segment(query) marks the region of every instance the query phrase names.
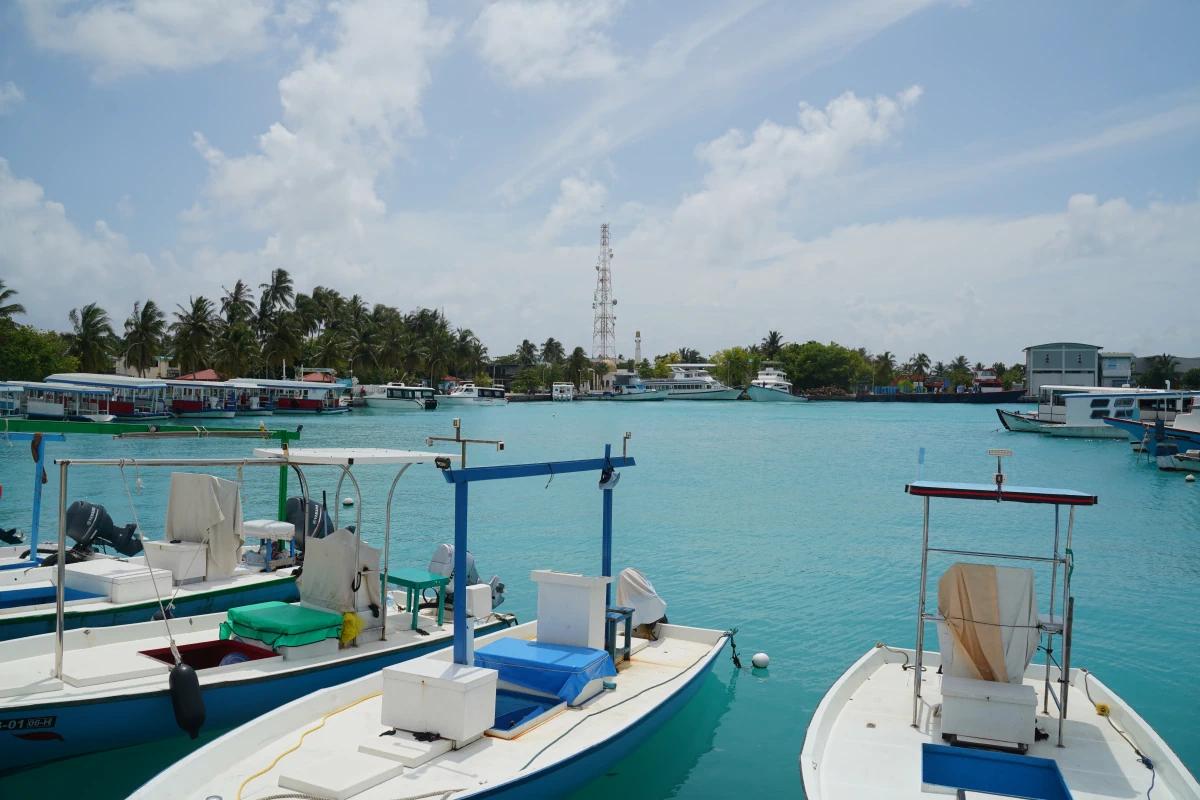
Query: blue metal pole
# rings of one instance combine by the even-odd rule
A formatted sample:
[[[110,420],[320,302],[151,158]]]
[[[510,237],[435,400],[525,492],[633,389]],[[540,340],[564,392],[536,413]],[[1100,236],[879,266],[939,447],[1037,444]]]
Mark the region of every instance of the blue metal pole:
[[[612,528],[613,492],[612,488],[602,491],[603,498],[602,575],[606,577],[612,577]],[[606,586],[606,608],[611,605],[611,583]],[[611,445],[605,445],[605,460],[609,459],[611,455]]]
[[[455,483],[455,542],[453,576],[454,602],[453,614],[454,636],[453,654],[455,664],[467,665],[467,648],[466,637],[473,634],[467,628],[466,605],[467,558],[468,482]]]
[[[33,504],[30,537],[30,561],[35,565],[40,563],[37,551],[40,517],[42,490],[42,477],[44,465],[44,457],[45,443],[43,438],[37,442],[36,452],[35,481],[33,495]]]

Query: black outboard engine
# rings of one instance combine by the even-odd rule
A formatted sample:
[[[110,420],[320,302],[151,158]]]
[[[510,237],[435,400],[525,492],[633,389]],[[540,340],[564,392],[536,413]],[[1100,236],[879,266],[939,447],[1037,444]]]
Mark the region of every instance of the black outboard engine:
[[[308,516],[307,532],[309,536],[319,539],[323,538],[332,532],[332,522],[324,504],[318,503],[312,499],[296,496],[287,499],[286,507],[285,520],[293,525],[295,530],[294,542],[297,553],[297,560],[302,562],[305,545],[305,516]]]
[[[424,410],[435,410],[438,406],[437,399],[433,396],[426,396],[423,402]]]
[[[137,525],[116,526],[103,506],[81,500],[73,503],[66,511],[66,534],[76,543],[67,553],[68,564],[83,560],[95,552],[95,546],[107,546],[128,557],[134,556],[143,551],[143,545],[137,534]],[[51,565],[58,562],[56,553],[43,560],[43,565]]]
[[[428,569],[429,572],[447,577],[453,577],[454,559],[454,545],[442,544],[436,548]],[[505,585],[500,582],[498,575],[494,575],[486,584],[491,587],[492,601],[492,609],[496,608],[503,603],[505,596]],[[479,577],[472,554],[468,551],[466,555],[467,573],[466,585],[470,586],[484,583]],[[453,581],[446,589],[446,605],[452,605],[453,599]]]

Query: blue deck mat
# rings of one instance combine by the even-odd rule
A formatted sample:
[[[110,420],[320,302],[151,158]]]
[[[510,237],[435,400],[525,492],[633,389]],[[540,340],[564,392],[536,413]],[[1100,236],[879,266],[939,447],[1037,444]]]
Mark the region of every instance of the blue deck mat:
[[[924,743],[922,747],[922,783],[926,784],[1030,800],[1072,800],[1072,796],[1055,761],[1049,759]]]
[[[0,589],[0,609],[10,609],[56,602],[56,586],[22,587],[18,584],[14,588]],[[67,587],[65,591],[65,601],[69,601],[85,599],[107,599],[107,596],[85,592]]]
[[[574,699],[591,680],[617,676],[617,671],[610,656],[603,650],[554,644],[511,638],[502,638],[476,650],[474,662],[476,666],[494,669],[499,672],[499,680],[529,689],[555,695],[568,702]]]

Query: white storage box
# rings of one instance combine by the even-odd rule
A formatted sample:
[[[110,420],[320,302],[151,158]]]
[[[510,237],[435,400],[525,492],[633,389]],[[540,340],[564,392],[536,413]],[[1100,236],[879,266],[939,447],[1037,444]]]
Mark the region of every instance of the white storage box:
[[[487,617],[492,611],[492,593],[491,586],[487,584],[476,584],[466,587],[466,612],[468,617],[479,619]]]
[[[162,598],[169,598],[173,588],[172,573],[167,569],[149,568],[145,563],[138,564],[109,559],[102,558],[79,563],[66,565],[66,587],[98,595],[107,596],[110,601],[117,604],[139,602],[156,598],[155,586]]]
[[[1025,684],[1013,684],[943,676],[941,726],[943,735],[953,735],[993,741],[999,744],[1033,745],[1035,736],[1037,697],[1033,687]]]
[[[607,577],[585,577],[579,574],[557,572],[546,570],[536,570],[531,573],[531,579],[538,583],[537,639],[542,642],[603,650],[605,642],[605,589],[612,579]]]
[[[382,670],[383,690],[381,721],[383,725],[410,732],[435,732],[445,738],[454,740],[456,748],[476,739],[494,724],[496,692],[498,672],[494,670],[426,658],[417,658]]]
[[[268,520],[248,520],[243,523],[243,535],[245,539],[294,540],[295,530],[293,524],[284,521]]]
[[[176,585],[204,580],[206,575],[207,555],[207,548],[205,544],[186,542],[173,543],[164,541],[144,541],[145,559],[155,568],[170,570]]]

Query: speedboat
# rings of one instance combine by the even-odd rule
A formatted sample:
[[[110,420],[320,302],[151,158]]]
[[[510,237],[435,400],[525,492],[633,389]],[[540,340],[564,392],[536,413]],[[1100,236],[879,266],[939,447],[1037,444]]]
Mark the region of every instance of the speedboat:
[[[829,689],[810,720],[798,764],[808,800],[869,800],[876,798],[921,800],[933,793],[974,797],[975,793],[1047,800],[1149,796],[1156,798],[1200,798],[1200,786],[1170,747],[1116,692],[1088,670],[1070,664],[1075,600],[1071,592],[1075,510],[1097,504],[1097,497],[1079,491],[1008,486],[998,461],[1010,451],[988,451],[998,458],[997,472],[991,485],[918,480],[905,486],[906,493],[923,499],[924,521],[915,649],[877,644],[856,661]],[[1052,546],[1045,555],[975,552],[929,542],[929,507],[933,498],[980,500],[999,510],[1007,503],[1049,505],[1056,509]],[[952,563],[936,582],[936,600],[927,611],[929,554],[965,555],[973,561]],[[1015,562],[1041,564],[1047,573],[1039,583],[1050,590],[1047,612],[1039,606],[1032,567],[998,566]],[[925,631],[928,624],[936,625],[939,651],[925,650]],[[1064,537],[1059,520],[1062,507],[1069,510]],[[1031,663],[1043,651],[1044,664]]]
[[[439,405],[507,405],[508,401],[503,388],[477,386],[474,382],[466,382],[456,388],[448,395],[437,397]]]
[[[180,516],[174,535],[183,541],[165,543],[158,567],[126,563],[122,577],[159,583],[153,603],[161,611],[157,620],[116,627],[63,631],[11,641],[0,655],[0,717],[20,731],[0,750],[0,772],[76,755],[142,743],[239,724],[278,707],[281,701],[377,672],[384,667],[436,650],[450,642],[453,628],[444,620],[448,571],[380,570],[389,555],[391,499],[389,492],[381,551],[361,541],[361,502],[356,525],[330,530],[322,507],[310,502],[302,513],[302,526],[267,520],[244,524],[272,542],[295,540],[304,558],[298,604],[270,601],[235,606],[222,613],[187,615],[166,613],[174,581],[199,553],[198,561],[219,561],[234,554],[227,527],[203,529],[203,497],[188,496],[190,514]],[[350,467],[389,465],[400,468],[391,489],[411,464],[458,461],[458,455],[379,449],[258,449],[241,466],[295,470],[307,496],[306,466],[338,466],[359,492]],[[492,611],[503,599],[503,586],[496,579],[469,593],[473,626],[487,634],[516,622]],[[190,488],[215,479],[207,475],[175,472],[171,481]],[[188,467],[222,466],[227,461],[195,459]],[[179,465],[179,461],[146,461],[141,467]],[[447,563],[442,546],[430,567]],[[478,584],[472,564],[465,581]],[[423,602],[425,592],[437,593],[434,602]],[[197,549],[196,537],[206,534],[210,538]],[[380,595],[383,585],[403,588]],[[456,597],[469,597],[465,587]]]
[[[669,392],[667,399],[674,400],[736,400],[742,395],[742,389],[730,388],[715,378],[707,371],[714,364],[672,364],[671,369],[672,375],[666,379],[649,378],[644,384],[650,389]]]
[[[806,398],[792,393],[792,384],[786,380],[786,373],[774,367],[766,366],[758,372],[757,376],[746,389],[751,400],[762,402],[804,402]]]
[[[427,387],[409,386],[402,383],[389,383],[383,386],[375,387],[365,395],[364,401],[368,407],[395,410],[433,410],[437,408],[438,404],[434,389]]]
[[[643,743],[695,695],[732,633],[665,623],[665,604],[640,572],[627,569],[619,577],[616,606],[610,605],[612,494],[623,468],[633,466],[633,458],[608,456],[601,459],[445,470],[444,476],[455,489],[455,555],[467,550],[468,484],[480,481],[568,475],[573,472],[599,473],[603,499],[603,563],[600,577],[535,569],[530,576],[538,588],[539,620],[478,638],[464,610],[455,605],[454,648],[405,662],[357,680],[295,700],[209,743],[162,772],[132,795],[143,800],[223,797],[244,799],[299,795],[326,798],[560,798],[600,776]],[[466,590],[461,563],[454,567],[455,597]]]

